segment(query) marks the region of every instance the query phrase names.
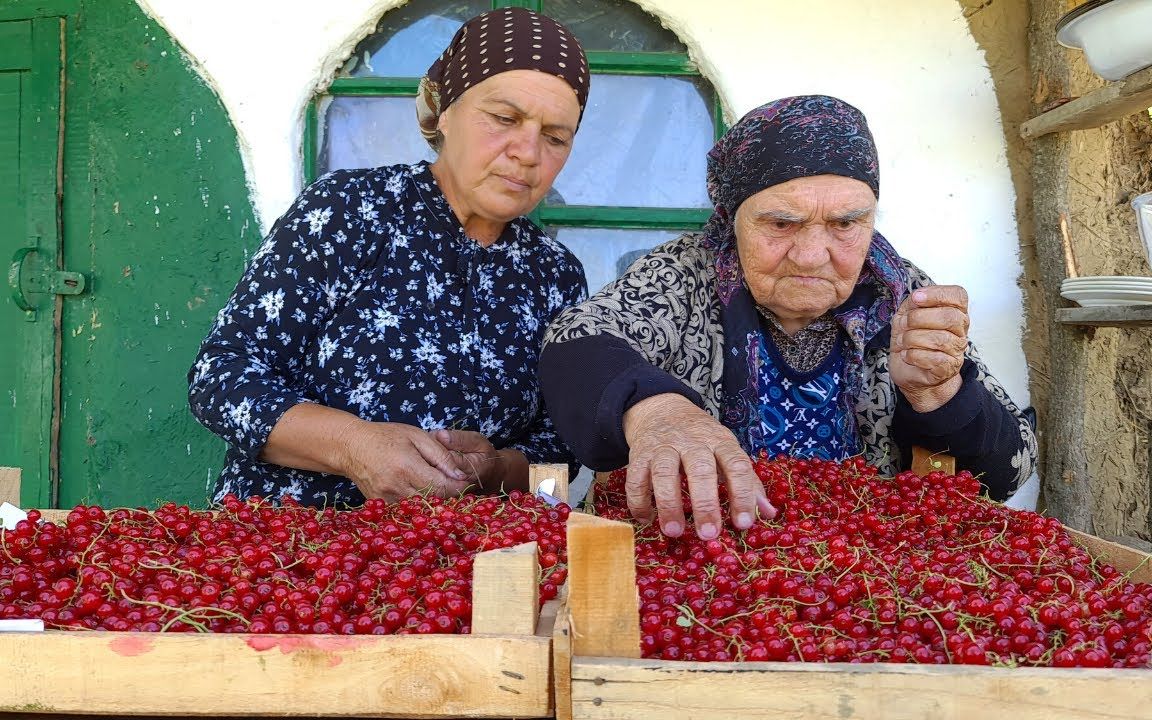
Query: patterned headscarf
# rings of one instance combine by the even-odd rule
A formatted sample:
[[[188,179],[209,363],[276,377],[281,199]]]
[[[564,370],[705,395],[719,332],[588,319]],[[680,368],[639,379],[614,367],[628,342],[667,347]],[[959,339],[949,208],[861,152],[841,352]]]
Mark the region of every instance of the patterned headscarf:
[[[865,182],[879,198],[878,162],[875,144],[861,111],[834,97],[816,95],[783,98],[750,111],[718,141],[708,155],[707,188],[715,209],[704,230],[703,243],[713,250],[725,345],[721,420],[742,438],[756,420],[758,352],[762,332],[756,304],[744,282],[735,241],[734,219],[738,208],[749,197],[765,189],[797,178],[828,174],[844,176]],[[842,397],[844,416],[852,425],[847,435],[856,436],[853,402],[863,386],[863,354],[867,345],[887,327],[897,307],[907,294],[908,278],[902,259],[881,234],[875,231],[852,297],[832,312],[848,338],[848,372]]]
[[[556,20],[523,8],[504,8],[485,12],[466,22],[457,32],[446,49],[421,79],[416,101],[417,115],[422,135],[436,151],[440,140],[437,124],[440,114],[472,86],[502,72],[523,69],[535,70],[560,77],[573,89],[580,107],[581,117],[588,98],[589,72],[585,53],[573,34]]]
[[[721,297],[726,301],[742,282],[735,246],[734,220],[739,206],[751,196],[767,188],[798,178],[827,174],[839,175],[863,181],[879,198],[879,179],[876,147],[864,116],[858,109],[834,97],[819,95],[786,97],[763,105],[749,112],[719,140],[708,154],[707,171],[707,189],[715,210],[704,228],[705,242],[716,250]]]

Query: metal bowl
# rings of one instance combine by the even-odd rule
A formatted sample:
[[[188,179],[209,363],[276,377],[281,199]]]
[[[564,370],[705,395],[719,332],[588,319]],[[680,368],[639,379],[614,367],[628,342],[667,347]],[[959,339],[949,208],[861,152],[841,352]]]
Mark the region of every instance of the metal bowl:
[[[1056,25],[1056,40],[1065,47],[1082,49],[1092,70],[1107,80],[1119,80],[1152,64],[1152,0],[1092,0],[1067,13]]]

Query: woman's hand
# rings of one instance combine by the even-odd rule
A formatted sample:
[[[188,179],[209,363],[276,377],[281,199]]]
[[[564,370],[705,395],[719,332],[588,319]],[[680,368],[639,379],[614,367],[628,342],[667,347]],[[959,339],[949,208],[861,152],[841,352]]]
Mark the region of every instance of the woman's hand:
[[[483,492],[511,491],[516,489],[527,490],[528,463],[523,453],[513,449],[497,450],[483,434],[471,431],[441,429],[432,432],[432,436],[446,448],[456,469],[460,470]]]
[[[892,321],[889,367],[892,380],[915,410],[922,413],[938,409],[954,397],[962,385],[960,374],[966,349],[969,324],[967,293],[963,287],[935,285],[917,288],[901,305]]]
[[[415,494],[451,497],[461,494],[471,484],[466,473],[458,468],[448,449],[427,432],[413,426],[396,423],[364,422],[354,428],[345,442],[343,466],[345,470],[344,475],[354,481],[366,498],[382,498],[390,503]]]
[[[630,448],[626,482],[627,503],[633,516],[642,521],[653,520],[653,497],[662,530],[668,536],[679,537],[685,528],[680,475],[682,467],[687,476],[694,523],[698,536],[704,539],[716,538],[722,521],[717,487],[722,479],[727,486],[733,524],[739,529],[746,529],[754,523],[758,513],[771,519],[777,513],[765,496],[763,485],[755,473],[750,459],[730,431],[682,395],[662,394],[640,401],[624,414],[624,432]]]
[[[378,423],[366,421],[351,413],[311,403],[301,403],[286,411],[272,431],[261,454],[263,461],[305,470],[343,475],[353,481],[367,498],[382,498],[391,502],[416,494],[430,494],[442,497],[457,496],[469,486],[467,475],[457,468],[447,448],[426,432],[414,426],[395,423]]]

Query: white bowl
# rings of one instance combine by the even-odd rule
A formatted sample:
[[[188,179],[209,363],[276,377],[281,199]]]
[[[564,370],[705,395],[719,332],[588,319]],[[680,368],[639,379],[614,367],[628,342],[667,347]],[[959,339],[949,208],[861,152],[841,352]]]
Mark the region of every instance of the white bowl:
[[[1137,221],[1141,238],[1144,244],[1148,261],[1152,265],[1152,193],[1144,193],[1134,198],[1131,203],[1133,209],[1137,216]]]
[[[1092,70],[1107,80],[1119,80],[1137,71],[1152,65],[1152,0],[1091,0],[1065,15],[1056,25],[1057,41],[1066,47],[1082,49]]]

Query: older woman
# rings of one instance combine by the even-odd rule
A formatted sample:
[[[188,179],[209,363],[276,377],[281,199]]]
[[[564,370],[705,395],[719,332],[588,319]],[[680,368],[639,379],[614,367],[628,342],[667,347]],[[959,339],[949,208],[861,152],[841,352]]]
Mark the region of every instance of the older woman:
[[[588,292],[579,260],[523,217],[541,200],[566,162],[588,95],[589,74],[583,50],[568,30],[553,20],[522,8],[489,11],[466,22],[424,78],[417,104],[422,131],[439,154],[435,162],[328,173],[306,189],[272,229],[210,331],[189,374],[191,408],[200,421],[230,444],[214,494],[289,496],[308,504],[358,504],[369,498],[398,499],[420,491],[451,496],[474,484],[486,490],[526,486],[528,462],[569,462],[571,455],[556,435],[540,399],[535,370],[543,331],[561,308],[583,300]]]
[[[562,313],[547,332],[541,363],[543,393],[560,433],[586,465],[598,470],[627,466],[628,505],[636,518],[652,519],[653,496],[664,533],[677,537],[686,527],[680,492],[681,468],[687,476],[696,533],[709,539],[719,530],[718,480],[727,482],[734,526],[745,529],[761,514],[773,515],[748,456],[761,451],[839,459],[860,453],[889,474],[909,467],[912,444],[954,454],[960,467],[979,473],[991,496],[1003,499],[1031,472],[1037,446],[1029,424],[982,362],[968,338],[967,297],[962,287],[935,285],[873,229],[879,189],[876,149],[862,113],[842,101],[824,95],[785,98],[750,111],[709,153],[708,188],[715,210],[702,234],[687,234],[654,250],[590,300]]]

